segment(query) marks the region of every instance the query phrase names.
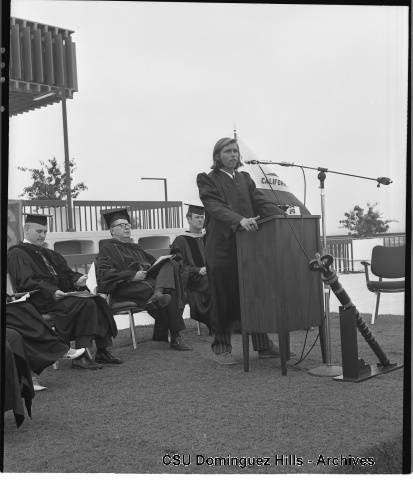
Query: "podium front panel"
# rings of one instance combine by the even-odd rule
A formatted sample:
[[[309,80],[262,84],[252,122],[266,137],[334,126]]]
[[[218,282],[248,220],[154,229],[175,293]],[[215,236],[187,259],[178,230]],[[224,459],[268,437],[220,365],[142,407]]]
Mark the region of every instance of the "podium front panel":
[[[277,333],[305,329],[322,324],[324,315],[323,296],[323,288],[320,274],[309,270],[309,260],[313,259],[316,252],[321,252],[319,225],[319,216],[295,217],[272,216],[259,223],[259,231],[251,233],[242,231],[236,233],[241,317],[242,331],[247,332],[262,332]],[[302,250],[309,256],[308,260]]]

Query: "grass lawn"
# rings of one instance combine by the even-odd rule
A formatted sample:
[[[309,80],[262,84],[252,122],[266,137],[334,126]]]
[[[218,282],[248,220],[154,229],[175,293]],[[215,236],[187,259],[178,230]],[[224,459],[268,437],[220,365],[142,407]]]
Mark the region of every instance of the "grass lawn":
[[[12,412],[6,412],[4,466],[5,472],[209,473],[401,473],[403,405],[403,369],[373,378],[361,383],[337,382],[330,378],[310,376],[306,371],[322,364],[318,342],[304,361],[294,366],[301,352],[306,332],[299,331],[291,333],[291,350],[298,355],[289,361],[288,376],[282,376],[279,359],[260,360],[251,347],[249,373],[243,372],[241,336],[233,335],[234,354],[240,361],[239,365],[224,367],[216,365],[211,358],[210,339],[204,327],[201,336],[197,335],[194,321],[187,320],[186,340],[194,347],[194,351],[182,352],[172,351],[166,343],[150,341],[153,327],[138,327],[139,345],[136,351],[132,350],[128,331],[123,329],[115,340],[114,352],[126,362],[122,365],[105,367],[99,371],[71,370],[69,361],[62,361],[58,372],[48,368],[41,376],[42,383],[48,386],[48,390],[37,394],[33,404],[33,419],[27,418],[20,429],[16,429]],[[370,329],[380,345],[392,362],[403,362],[403,316],[382,315]],[[328,465],[327,457],[350,457],[374,457],[374,466],[343,467]],[[333,313],[331,322],[333,364],[341,365],[341,353],[338,315]],[[359,357],[374,365],[378,360],[359,334]],[[189,465],[164,465],[173,454]],[[255,457],[255,465],[243,468],[241,457]],[[316,338],[318,329],[310,331],[307,342],[307,349]],[[256,465],[258,457],[269,457],[260,465]],[[362,318],[368,323],[370,316],[366,314]]]

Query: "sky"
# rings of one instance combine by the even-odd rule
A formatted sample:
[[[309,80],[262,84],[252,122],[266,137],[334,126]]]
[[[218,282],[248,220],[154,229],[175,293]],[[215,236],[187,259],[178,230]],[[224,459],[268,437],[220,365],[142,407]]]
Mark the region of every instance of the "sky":
[[[11,0],[11,16],[74,30],[79,90],[67,104],[70,157],[77,163],[75,182],[84,181],[89,188],[77,198],[87,200],[164,200],[163,181],[141,181],[140,177],[167,177],[169,199],[199,204],[195,174],[211,169],[213,146],[220,137],[232,136],[235,127],[240,138],[261,160],[292,163],[369,177],[390,177],[394,183],[377,189],[377,182],[328,173],[325,185],[326,234],[345,234],[338,221],[357,204],[364,207],[375,202],[384,219],[398,220],[390,225],[390,231],[405,231],[408,37],[408,8],[387,6],[308,5],[118,2]],[[64,159],[61,104],[10,118],[9,198],[17,198],[29,181],[28,174],[17,170],[17,166],[38,167],[39,161],[54,157],[63,164]],[[306,170],[306,204],[312,214],[321,214],[320,188],[316,170]],[[300,169],[277,166],[273,169],[301,201],[304,195],[303,173]]]

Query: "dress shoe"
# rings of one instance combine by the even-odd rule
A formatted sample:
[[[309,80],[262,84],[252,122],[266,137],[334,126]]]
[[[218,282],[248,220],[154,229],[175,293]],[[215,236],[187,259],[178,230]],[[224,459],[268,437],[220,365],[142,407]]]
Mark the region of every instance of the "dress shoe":
[[[165,308],[170,302],[172,297],[168,294],[154,293],[149,299],[146,304],[146,310],[149,312]]]
[[[230,352],[222,352],[224,353],[217,354],[213,353],[213,358],[215,362],[221,365],[234,365],[238,363],[238,361],[234,358]]]
[[[85,348],[76,349],[70,348],[69,349],[61,358],[64,359],[68,359],[73,360],[78,358],[84,354],[85,352]]]
[[[32,379],[33,387],[35,392],[38,391],[42,391],[47,389],[48,388],[40,384],[37,376],[33,376]]]
[[[170,347],[175,350],[182,351],[188,351],[193,350],[193,348],[186,344],[181,336],[178,335],[172,339],[171,340]]]
[[[122,360],[114,356],[107,350],[106,349],[102,349],[102,350],[97,351],[95,355],[95,362],[99,364],[122,364],[123,362]]]
[[[84,355],[79,358],[72,361],[72,368],[86,369],[93,370],[101,369],[103,367],[102,366],[96,363],[85,355]]]

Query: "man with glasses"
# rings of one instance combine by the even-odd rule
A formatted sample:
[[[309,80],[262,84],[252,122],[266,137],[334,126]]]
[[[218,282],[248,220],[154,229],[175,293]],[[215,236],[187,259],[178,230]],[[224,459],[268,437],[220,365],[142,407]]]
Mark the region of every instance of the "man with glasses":
[[[14,289],[18,292],[34,292],[30,295],[29,302],[42,314],[50,314],[57,334],[67,344],[74,339],[77,348],[90,348],[94,339],[97,349],[94,361],[86,354],[79,358],[72,361],[72,367],[76,368],[96,370],[102,368],[100,364],[119,364],[124,362],[112,355],[108,348],[112,343],[112,337],[117,336],[117,327],[110,309],[104,299],[98,296],[90,296],[89,292],[84,292],[87,276],[71,270],[63,256],[53,250],[44,247],[47,230],[47,215],[27,215],[24,227],[24,240],[10,248],[8,254],[8,269]]]
[[[110,293],[116,301],[133,301],[146,310],[155,318],[155,327],[161,327],[166,333],[165,338],[153,338],[168,341],[167,334],[167,328],[171,333],[170,348],[180,351],[193,349],[184,342],[180,332],[186,328],[182,316],[183,307],[182,300],[182,290],[179,266],[172,258],[158,264],[158,268],[151,267],[155,262],[155,258],[143,250],[131,237],[131,227],[129,214],[126,209],[117,209],[104,212],[104,217],[111,234],[112,238],[100,242],[98,257],[95,262],[98,291],[102,293]]]

